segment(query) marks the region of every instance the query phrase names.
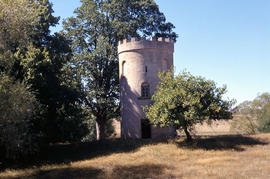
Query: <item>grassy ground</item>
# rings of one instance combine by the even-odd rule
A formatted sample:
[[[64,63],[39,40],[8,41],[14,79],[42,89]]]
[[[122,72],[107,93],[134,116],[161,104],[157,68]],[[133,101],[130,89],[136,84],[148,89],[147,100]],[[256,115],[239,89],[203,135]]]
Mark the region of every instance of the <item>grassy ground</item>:
[[[119,139],[105,141],[101,143],[74,144],[72,145],[55,145],[43,152],[43,159],[36,159],[35,162],[24,162],[23,166],[17,164],[17,168],[13,167],[3,168],[0,174],[0,178],[102,178],[113,178],[117,179],[122,178],[238,178],[270,178],[270,134],[259,134],[261,135],[245,136],[234,135],[226,136],[218,136],[198,137],[191,143],[186,143],[183,138],[172,140],[136,140],[122,141]]]

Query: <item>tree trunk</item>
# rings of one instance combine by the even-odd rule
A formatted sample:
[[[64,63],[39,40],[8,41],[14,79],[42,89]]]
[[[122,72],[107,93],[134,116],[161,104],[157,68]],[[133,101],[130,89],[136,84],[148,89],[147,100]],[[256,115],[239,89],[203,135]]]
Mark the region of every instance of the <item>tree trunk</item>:
[[[187,128],[188,127],[184,127],[184,131],[186,135],[186,141],[188,142],[192,141],[192,138]]]
[[[103,140],[106,138],[105,131],[105,122],[103,121],[96,121],[96,138],[98,141]]]

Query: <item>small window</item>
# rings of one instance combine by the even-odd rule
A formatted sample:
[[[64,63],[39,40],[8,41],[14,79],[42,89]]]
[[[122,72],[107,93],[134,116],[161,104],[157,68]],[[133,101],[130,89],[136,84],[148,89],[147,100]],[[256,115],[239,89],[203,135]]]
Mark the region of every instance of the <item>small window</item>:
[[[148,83],[144,82],[141,86],[141,97],[145,98],[149,98],[150,96],[150,87]]]
[[[125,70],[126,62],[124,60],[122,63],[122,76],[125,76],[126,74],[126,68]]]
[[[148,69],[146,65],[145,67],[145,71],[147,74]]]

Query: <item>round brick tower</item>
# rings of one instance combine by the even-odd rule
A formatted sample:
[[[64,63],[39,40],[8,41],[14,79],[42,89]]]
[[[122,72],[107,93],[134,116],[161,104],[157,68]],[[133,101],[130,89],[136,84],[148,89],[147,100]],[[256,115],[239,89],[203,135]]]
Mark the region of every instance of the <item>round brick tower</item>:
[[[151,126],[146,118],[142,108],[143,106],[151,104],[151,97],[153,94],[159,81],[158,72],[170,70],[173,65],[174,41],[167,38],[162,38],[146,40],[146,39],[139,40],[132,38],[129,40],[120,41],[118,46],[119,62],[120,91],[121,111],[121,138],[154,138],[164,136],[171,136],[175,135],[175,131],[172,127],[162,128],[158,128]]]

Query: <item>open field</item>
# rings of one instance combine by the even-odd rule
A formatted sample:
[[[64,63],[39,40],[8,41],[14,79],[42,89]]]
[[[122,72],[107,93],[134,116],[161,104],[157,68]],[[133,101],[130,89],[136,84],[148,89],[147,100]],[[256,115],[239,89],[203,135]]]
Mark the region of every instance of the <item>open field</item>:
[[[225,136],[218,136],[198,137],[191,143],[186,143],[183,138],[165,140],[136,140],[122,141],[118,139],[110,140],[99,143],[96,142],[84,144],[65,144],[52,146],[47,150],[43,154],[44,159],[38,159],[33,163],[29,162],[22,167],[19,164],[17,169],[4,168],[0,174],[0,178],[102,178],[113,178],[117,179],[122,178],[238,178],[270,178],[270,134],[258,134],[260,135],[244,136],[237,135]]]

